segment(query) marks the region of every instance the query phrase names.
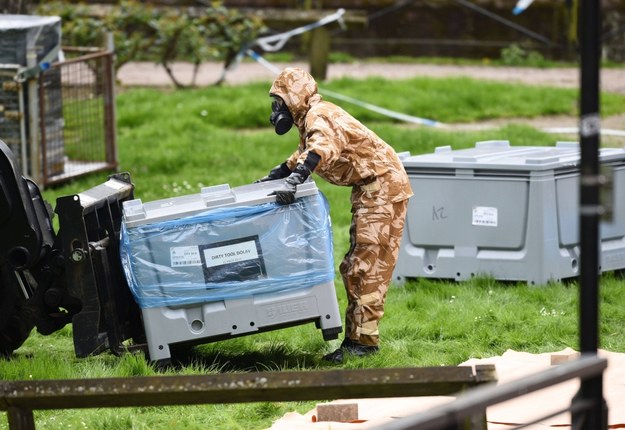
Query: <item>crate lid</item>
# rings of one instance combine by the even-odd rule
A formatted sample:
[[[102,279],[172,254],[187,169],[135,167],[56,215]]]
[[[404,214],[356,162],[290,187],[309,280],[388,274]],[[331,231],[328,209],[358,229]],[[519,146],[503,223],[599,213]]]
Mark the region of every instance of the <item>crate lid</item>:
[[[0,15],[0,31],[29,29],[31,28],[40,27],[52,24],[60,23],[61,18],[57,16],[47,16],[25,15]]]
[[[555,146],[511,146],[508,140],[478,141],[473,148],[454,150],[449,146],[437,147],[433,153],[401,158],[405,168],[438,168],[471,169],[515,170],[531,171],[542,170],[552,170],[579,166],[581,158],[580,145],[576,142],[556,142]],[[604,162],[611,161],[625,161],[625,148],[601,148],[600,153],[600,160]]]
[[[275,196],[269,196],[270,193],[281,187],[283,180],[277,180],[245,185],[232,188],[227,184],[223,184],[200,188],[200,193],[178,196],[144,203],[139,199],[130,200],[123,203],[124,220],[129,228],[144,224],[181,218],[198,214],[209,210],[223,207],[246,206],[275,202]],[[296,198],[313,195],[319,192],[314,181],[310,180],[297,187]]]

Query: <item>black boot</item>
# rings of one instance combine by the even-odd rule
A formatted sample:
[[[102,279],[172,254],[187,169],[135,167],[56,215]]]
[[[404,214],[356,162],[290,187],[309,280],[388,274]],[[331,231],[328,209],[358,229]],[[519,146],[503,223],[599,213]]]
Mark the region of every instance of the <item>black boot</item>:
[[[343,340],[343,341],[338,349],[333,352],[323,356],[323,360],[328,361],[334,364],[341,364],[344,360],[344,354],[347,353],[355,356],[362,357],[376,353],[379,349],[379,346],[362,345],[347,338]]]

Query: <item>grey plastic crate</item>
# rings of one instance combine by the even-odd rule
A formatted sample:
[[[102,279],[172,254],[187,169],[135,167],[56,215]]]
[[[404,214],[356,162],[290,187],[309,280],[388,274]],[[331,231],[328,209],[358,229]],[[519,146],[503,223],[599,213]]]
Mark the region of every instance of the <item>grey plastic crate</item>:
[[[122,251],[126,267],[132,269],[131,289],[157,286],[148,299],[163,291],[163,306],[157,298],[156,305],[138,300],[141,307],[150,358],[155,361],[166,360],[171,356],[170,345],[184,343],[203,343],[313,322],[319,327],[325,340],[335,339],[342,330],[334,282],[334,266],[331,245],[331,230],[326,208],[318,211],[329,222],[325,227],[297,221],[312,215],[305,213],[309,201],[319,202],[320,193],[313,181],[298,187],[296,204],[270,211],[268,216],[246,218],[235,223],[229,215],[222,218],[216,210],[246,209],[273,203],[276,197],[267,195],[281,185],[281,180],[232,188],[222,185],[204,188],[201,193],[145,203],[135,200],[124,203],[124,225],[147,238],[147,247],[141,244],[142,253],[135,258]],[[210,259],[245,248],[256,256],[256,245],[262,258],[262,269],[253,273],[257,265],[246,266],[244,262],[234,260],[226,263],[227,271],[214,270]],[[280,249],[282,242],[271,239],[277,224],[288,224],[291,246]],[[329,270],[324,270],[319,282],[305,274],[319,269],[309,266],[321,258]],[[280,290],[263,292],[254,281],[269,283],[280,283]],[[225,296],[216,300],[210,299],[215,285],[223,286]],[[186,222],[193,216],[211,218],[210,222]],[[207,288],[191,289],[187,285],[202,285],[207,282]],[[158,229],[158,233],[144,233],[146,227]],[[193,230],[193,234],[181,234],[182,227]],[[321,228],[321,234],[307,234]]]
[[[59,69],[50,69],[45,72],[44,79],[40,80],[36,77],[36,87],[29,87],[28,82],[15,82],[16,75],[28,66],[28,54],[31,50],[35,55],[36,64],[40,63],[50,54],[49,62],[57,61],[59,57],[58,53],[61,46],[61,19],[57,16],[13,15],[0,15],[0,106],[0,136],[14,153],[24,174],[37,179],[41,172],[31,172],[30,159],[31,159],[29,141],[33,133],[29,109],[31,103],[42,103],[37,92],[42,91],[48,96],[44,99],[54,101],[45,105],[37,111],[45,112],[45,116],[39,121],[46,137],[45,144],[46,155],[45,162],[48,176],[64,173],[65,147],[62,131],[63,125],[61,73]],[[52,130],[61,130],[55,134]]]
[[[506,141],[477,142],[474,148],[453,151],[450,147],[437,148],[434,153],[402,158],[415,194],[409,203],[404,234],[394,277],[399,284],[407,278],[419,277],[464,280],[479,275],[487,275],[499,280],[526,281],[530,284],[544,284],[551,281],[579,276],[579,216],[578,212],[580,148],[576,142],[559,142],[553,147],[513,147]],[[601,224],[601,271],[625,269],[625,150],[621,148],[602,148],[599,160],[614,171],[614,222]]]

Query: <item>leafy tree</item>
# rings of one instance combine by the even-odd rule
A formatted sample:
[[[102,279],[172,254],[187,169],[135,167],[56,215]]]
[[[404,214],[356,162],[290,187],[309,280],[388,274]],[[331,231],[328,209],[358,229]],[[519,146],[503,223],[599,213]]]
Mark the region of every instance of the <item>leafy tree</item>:
[[[201,62],[212,60],[223,60],[226,68],[241,50],[251,44],[264,29],[264,25],[259,19],[244,15],[235,10],[218,5],[204,8],[200,14],[192,13],[193,9],[155,7],[132,0],[128,0],[107,9],[105,13],[89,6],[68,4],[61,2],[49,2],[38,7],[37,13],[44,15],[58,15],[62,18],[63,44],[71,46],[100,46],[103,34],[108,31],[113,33],[115,44],[117,69],[129,61],[152,60],[163,66],[176,87],[185,87],[175,77],[171,66],[174,61],[181,60],[189,61],[195,65],[193,82],[190,86],[195,86],[195,77]]]

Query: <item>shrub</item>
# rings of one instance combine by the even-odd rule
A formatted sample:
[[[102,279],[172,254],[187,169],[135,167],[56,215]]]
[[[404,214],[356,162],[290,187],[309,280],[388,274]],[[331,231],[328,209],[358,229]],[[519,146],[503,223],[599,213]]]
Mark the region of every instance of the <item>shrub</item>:
[[[542,54],[537,51],[527,51],[515,43],[501,50],[501,62],[506,65],[513,66],[520,66],[543,67],[547,66],[547,62]]]
[[[103,32],[108,31],[113,33],[116,49],[116,69],[130,61],[151,59],[164,66],[172,81],[178,87],[184,87],[176,79],[171,68],[171,63],[176,60],[191,61],[198,68],[202,62],[210,60],[223,60],[226,66],[236,57],[237,53],[253,42],[264,27],[259,19],[246,16],[235,10],[220,6],[206,7],[201,14],[192,14],[191,9],[171,8],[158,8],[131,0],[127,0],[106,10],[106,13],[97,13],[93,7],[56,2],[52,2],[41,5],[36,12],[42,15],[57,15],[61,17],[62,23],[63,44],[73,46],[100,46]]]

